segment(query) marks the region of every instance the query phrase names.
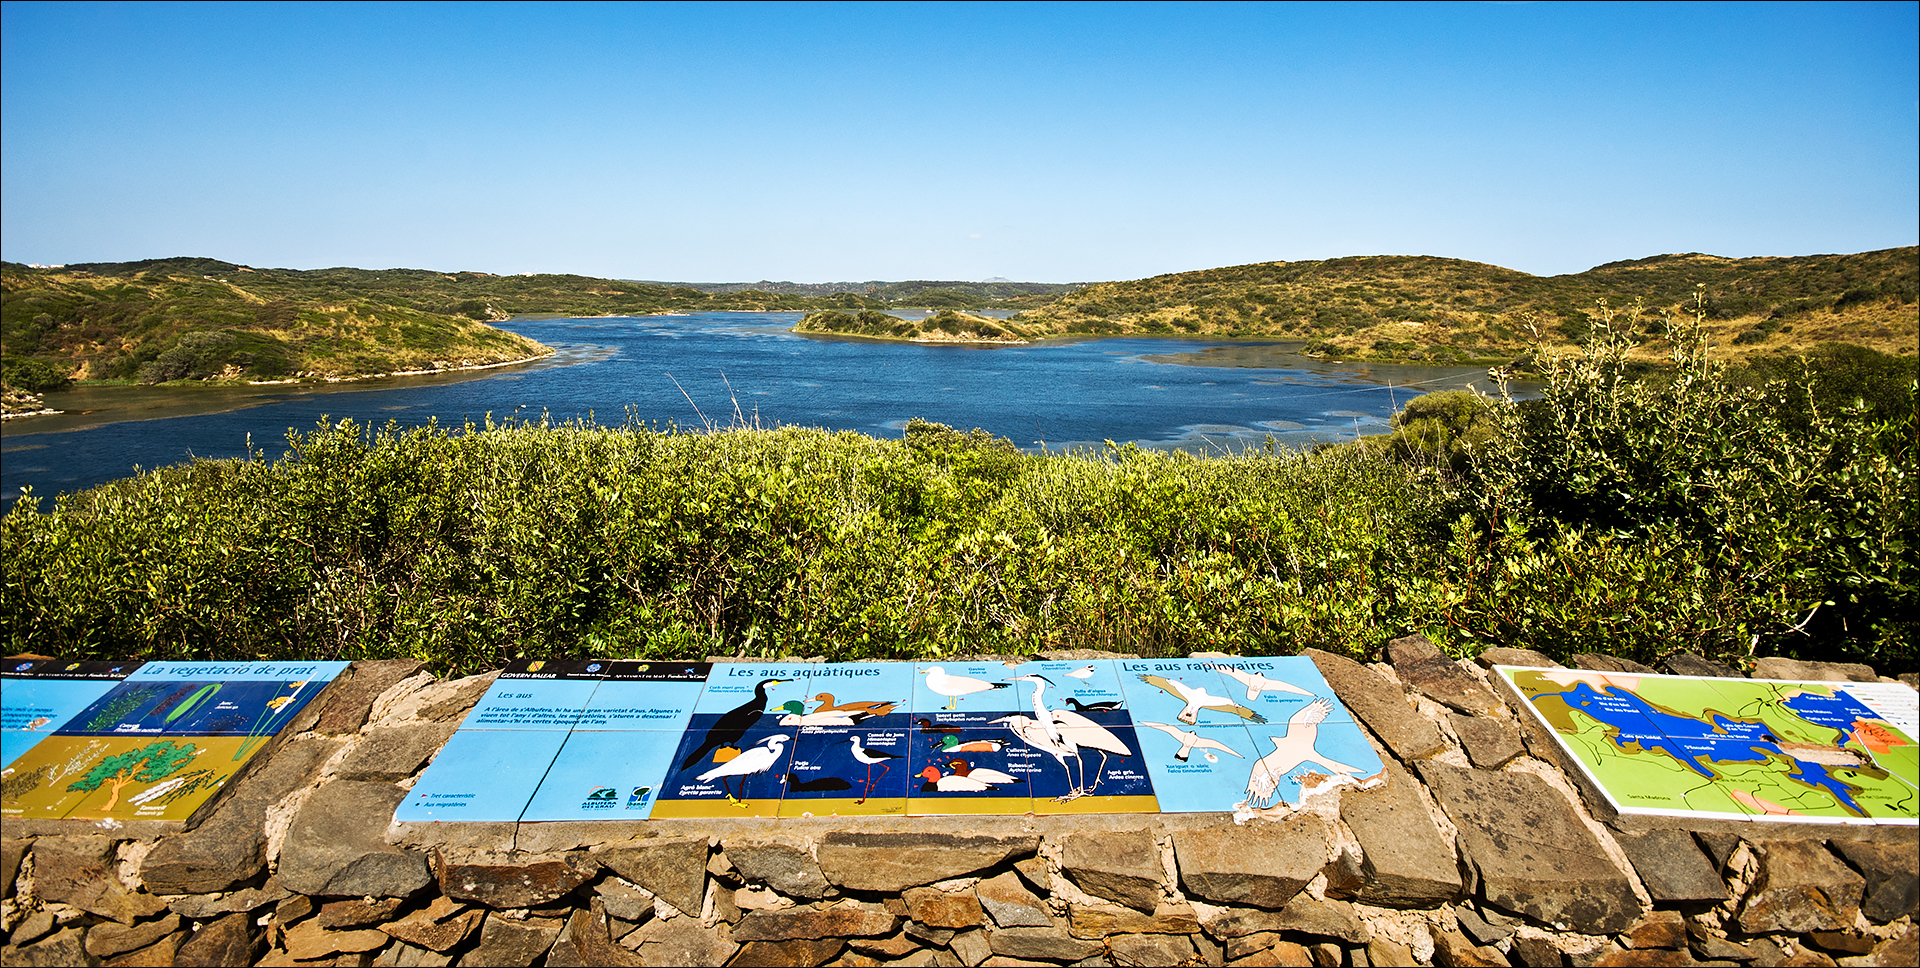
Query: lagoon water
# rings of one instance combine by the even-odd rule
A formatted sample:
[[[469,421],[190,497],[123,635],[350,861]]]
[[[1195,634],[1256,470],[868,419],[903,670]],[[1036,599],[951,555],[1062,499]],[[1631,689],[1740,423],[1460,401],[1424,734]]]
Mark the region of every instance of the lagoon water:
[[[89,487],[148,468],[192,459],[244,457],[249,444],[278,458],[288,429],[309,430],[324,418],[412,425],[510,418],[591,419],[605,426],[636,420],[655,426],[801,425],[897,437],[911,417],[1001,434],[1030,451],[1096,448],[1108,441],[1215,454],[1267,443],[1294,448],[1384,431],[1390,415],[1413,394],[1486,383],[1484,368],[1322,363],[1290,352],[1297,344],[1148,339],[1053,341],[1022,346],[917,344],[798,336],[790,332],[800,313],[711,313],[630,318],[518,319],[501,325],[560,350],[549,360],[486,371],[311,387],[179,388],[94,387],[52,394],[47,401],[68,414],[6,421],[0,448],[0,485],[9,504],[29,485],[39,497]]]

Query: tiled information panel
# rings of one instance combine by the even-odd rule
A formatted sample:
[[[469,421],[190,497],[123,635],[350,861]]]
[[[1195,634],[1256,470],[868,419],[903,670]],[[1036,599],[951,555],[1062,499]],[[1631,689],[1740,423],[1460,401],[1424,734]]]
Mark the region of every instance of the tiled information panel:
[[[215,794],[349,663],[325,662],[169,662],[127,663],[123,674],[108,663],[80,663],[62,670],[77,673],[94,666],[98,678],[58,680],[37,676],[6,678],[4,703],[10,738],[17,707],[45,708],[53,711],[25,717],[20,730],[33,733],[57,721],[50,734],[17,752],[8,747],[0,817],[49,819],[184,820]]]
[[[1810,682],[1669,676],[1496,666],[1562,746],[1620,812],[1738,819],[1865,824],[1914,824],[1920,821],[1920,760],[1915,743],[1920,694],[1899,683]]]
[[[1383,764],[1310,660],[1298,656],[1218,660],[1035,661],[1018,665],[987,663],[712,664],[623,661],[522,661],[503,672],[400,806],[395,819],[410,822],[894,815],[898,816],[1283,810],[1318,791],[1382,781]]]

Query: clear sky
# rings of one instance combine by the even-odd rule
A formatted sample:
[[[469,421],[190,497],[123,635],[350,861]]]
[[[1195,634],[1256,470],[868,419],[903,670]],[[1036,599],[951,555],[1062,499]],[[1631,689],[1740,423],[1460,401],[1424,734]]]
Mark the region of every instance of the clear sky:
[[[1424,253],[1488,262],[1545,275],[1659,253],[1697,251],[1734,256],[1855,252],[1916,243],[1920,217],[1920,3],[1065,5],[410,5],[5,3],[0,43],[0,257],[49,264],[198,254],[258,266],[471,269],[689,281],[932,279],[1105,280],[1264,261]]]

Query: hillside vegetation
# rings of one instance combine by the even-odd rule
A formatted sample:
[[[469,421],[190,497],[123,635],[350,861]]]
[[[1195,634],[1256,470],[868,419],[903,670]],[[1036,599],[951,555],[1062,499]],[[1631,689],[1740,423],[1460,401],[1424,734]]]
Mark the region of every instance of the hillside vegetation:
[[[1006,440],[914,421],[901,441],[798,428],[693,434],[548,423],[376,429],[345,422],[289,435],[285,457],[181,464],[46,502],[26,493],[0,522],[0,617],[11,647],[73,656],[213,659],[415,657],[446,671],[485,671],[521,655],[689,659],[714,653],[904,659],[1086,647],[1162,656],[1204,649],[1271,655],[1313,646],[1360,656],[1390,636],[1419,630],[1461,656],[1497,643],[1558,656],[1597,650],[1649,661],[1684,648],[1740,665],[1764,654],[1869,661],[1887,673],[1913,668],[1917,626],[1914,366],[1859,349],[1799,363],[1786,381],[1716,366],[1685,333],[1665,333],[1682,350],[1662,378],[1632,380],[1620,337],[1637,320],[1615,315],[1581,354],[1543,356],[1544,396],[1526,404],[1454,394],[1416,400],[1387,437],[1307,453],[1255,452],[1214,459],[1117,447],[1094,453],[1022,455]]]
[[[1704,331],[1715,356],[1738,358],[1804,351],[1822,343],[1843,342],[1892,353],[1913,353],[1920,336],[1920,302],[1916,298],[1920,249],[1908,247],[1847,255],[1730,259],[1694,253],[1611,263],[1577,274],[1543,277],[1469,261],[1421,256],[1378,256],[1258,264],[1095,284],[1013,317],[1011,327],[1034,336],[1077,334],[1209,335],[1306,339],[1309,351],[1337,357],[1466,362],[1511,360],[1538,344],[1563,349],[1578,347],[1588,336],[1600,301],[1620,308],[1642,301],[1648,309],[1689,312],[1698,293],[1705,311]],[[1669,350],[1649,328],[1640,355],[1657,359]]]

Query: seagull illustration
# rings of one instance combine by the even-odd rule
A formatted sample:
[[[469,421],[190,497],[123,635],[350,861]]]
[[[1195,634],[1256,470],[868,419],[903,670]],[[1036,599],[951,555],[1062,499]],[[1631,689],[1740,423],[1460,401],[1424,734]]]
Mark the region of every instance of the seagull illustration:
[[[937,694],[947,696],[949,700],[946,709],[956,709],[960,697],[990,690],[1009,688],[1007,683],[997,683],[971,677],[948,675],[942,666],[931,666],[925,670],[927,687]]]
[[[1262,809],[1272,806],[1280,782],[1301,764],[1309,762],[1325,767],[1335,773],[1350,776],[1360,775],[1364,770],[1326,757],[1316,750],[1319,724],[1325,720],[1331,711],[1331,703],[1323,698],[1310,703],[1293,714],[1283,735],[1270,738],[1275,750],[1253,763],[1247,788],[1247,799],[1241,806],[1250,804]]]
[[[1247,701],[1256,701],[1262,691],[1277,691],[1312,697],[1313,693],[1290,683],[1270,678],[1256,672],[1245,671],[1219,663],[1210,663],[1205,667],[1236,680],[1247,687]]]
[[[739,706],[720,715],[707,732],[701,745],[684,759],[680,765],[680,771],[688,770],[714,750],[741,740],[749,729],[757,723],[766,710],[769,686],[796,680],[772,678],[763,680],[757,685],[753,697]]]
[[[856,803],[864,803],[871,794],[873,786],[872,767],[878,765],[883,767],[882,780],[890,769],[891,761],[902,758],[899,754],[869,749],[864,746],[860,735],[854,734],[850,737],[852,753],[855,759],[868,767],[862,795]]]
[[[1096,667],[1090,664],[1079,669],[1071,671],[1065,673],[1067,676],[1083,680],[1088,680],[1096,673]]]
[[[1212,695],[1203,687],[1190,686],[1183,682],[1158,676],[1139,675],[1140,680],[1158,688],[1186,704],[1176,717],[1180,722],[1190,725],[1196,724],[1199,710],[1203,708],[1238,716],[1251,722],[1263,724],[1267,722],[1266,718],[1257,712],[1234,703],[1231,699]]]
[[[1184,730],[1174,726],[1161,723],[1142,721],[1140,725],[1159,729],[1183,744],[1175,754],[1176,759],[1183,762],[1187,761],[1193,749],[1216,749],[1241,758],[1245,756],[1230,747],[1212,739],[1202,737],[1196,732]]]
[[[784,753],[788,737],[784,734],[776,734],[766,738],[733,758],[698,776],[698,780],[704,782],[719,779],[723,790],[734,805],[745,808],[744,796],[749,777],[768,772],[778,761]],[[741,777],[741,795],[737,796],[732,792],[728,777]]]

